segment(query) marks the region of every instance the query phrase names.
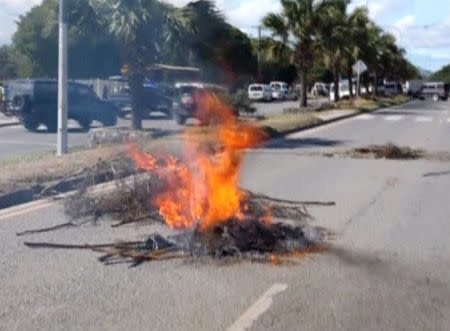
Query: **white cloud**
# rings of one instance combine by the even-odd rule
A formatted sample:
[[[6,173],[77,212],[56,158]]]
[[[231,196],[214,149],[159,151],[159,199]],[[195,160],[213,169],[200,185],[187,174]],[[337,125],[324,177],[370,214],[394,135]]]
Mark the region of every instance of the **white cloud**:
[[[429,26],[419,25],[416,24],[416,18],[410,14],[397,21],[395,25],[401,32],[402,37],[401,43],[411,48],[417,49],[450,48],[450,36],[447,31],[450,31],[450,17],[446,20]]]

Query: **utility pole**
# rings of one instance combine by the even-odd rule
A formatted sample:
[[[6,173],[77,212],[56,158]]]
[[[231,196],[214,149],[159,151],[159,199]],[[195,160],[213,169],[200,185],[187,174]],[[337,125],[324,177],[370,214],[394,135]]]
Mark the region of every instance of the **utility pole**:
[[[258,53],[257,57],[258,65],[258,77],[259,83],[261,83],[262,77],[261,59],[261,40],[262,28],[260,24],[258,27]]]
[[[59,0],[59,52],[58,75],[58,109],[57,142],[57,156],[62,156],[68,152],[68,73],[68,53],[67,40],[68,30],[67,3],[68,0]]]

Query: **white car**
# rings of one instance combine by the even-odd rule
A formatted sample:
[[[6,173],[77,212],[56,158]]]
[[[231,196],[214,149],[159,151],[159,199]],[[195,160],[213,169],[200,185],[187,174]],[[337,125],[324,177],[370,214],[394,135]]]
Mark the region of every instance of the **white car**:
[[[347,98],[351,97],[350,96],[350,93],[348,81],[341,81],[338,86],[338,94],[340,99]],[[330,84],[329,97],[331,101],[335,101],[335,98],[334,83]]]
[[[270,86],[265,84],[253,84],[249,86],[248,91],[248,96],[249,100],[254,101],[271,101],[272,99],[272,90]]]
[[[272,98],[276,100],[283,100],[288,99],[290,94],[289,90],[289,86],[287,83],[283,82],[279,82],[275,81],[270,83],[270,86],[272,90]]]

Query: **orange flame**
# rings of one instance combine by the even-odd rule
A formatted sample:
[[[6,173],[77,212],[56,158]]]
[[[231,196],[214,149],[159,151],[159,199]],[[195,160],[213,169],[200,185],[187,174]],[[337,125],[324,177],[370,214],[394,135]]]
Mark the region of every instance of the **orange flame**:
[[[240,172],[245,149],[254,146],[262,141],[263,136],[257,128],[248,124],[238,123],[231,109],[212,93],[204,92],[195,96],[199,113],[197,117],[208,122],[219,123],[214,132],[208,135],[206,141],[198,140],[196,135],[191,131],[187,131],[185,135],[186,145],[183,162],[177,161],[173,156],[164,156],[159,159],[139,151],[136,145],[130,145],[129,154],[136,164],[137,169],[147,171],[158,176],[165,186],[163,192],[156,197],[153,202],[169,226],[175,228],[189,228],[197,226],[203,231],[210,229],[216,225],[226,222],[233,218],[242,219],[243,215],[242,206],[245,195],[238,187]]]

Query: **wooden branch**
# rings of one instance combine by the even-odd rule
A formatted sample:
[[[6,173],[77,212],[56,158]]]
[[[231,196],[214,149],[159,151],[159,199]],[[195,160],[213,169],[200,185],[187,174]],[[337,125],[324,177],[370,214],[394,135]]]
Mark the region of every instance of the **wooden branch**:
[[[122,243],[104,244],[89,245],[89,244],[82,245],[72,244],[62,244],[43,242],[25,242],[24,245],[30,248],[34,248],[38,249],[42,248],[53,249],[67,249],[90,250],[94,250],[104,248],[109,248],[129,246],[142,244],[142,240],[138,242],[126,242]]]
[[[157,211],[138,217],[134,219],[124,221],[111,225],[111,227],[116,228],[125,225],[127,225],[140,222],[141,221],[148,219],[152,219],[156,221],[155,216],[159,215],[159,213],[160,212]]]
[[[258,194],[248,191],[247,192],[252,200],[257,200],[275,203],[291,205],[296,205],[311,206],[315,205],[316,206],[334,206],[337,204],[333,201],[296,201],[280,199],[270,197],[262,194]]]
[[[16,233],[17,236],[22,236],[34,234],[49,232],[58,230],[70,227],[77,227],[75,226],[77,225],[72,222],[69,222],[65,223],[54,226],[51,227],[38,229],[30,230],[25,231]]]

